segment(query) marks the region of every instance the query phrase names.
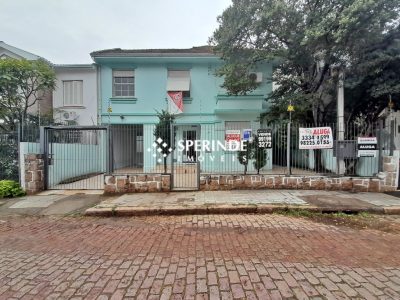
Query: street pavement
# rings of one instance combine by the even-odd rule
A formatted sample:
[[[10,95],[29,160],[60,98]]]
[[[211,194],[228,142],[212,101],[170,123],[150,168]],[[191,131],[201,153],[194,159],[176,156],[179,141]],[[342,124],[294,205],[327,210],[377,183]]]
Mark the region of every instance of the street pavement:
[[[121,218],[67,217],[26,217],[0,216],[0,299],[331,299],[400,299],[400,235],[396,233],[323,224],[304,219],[272,214],[222,215],[158,216]]]

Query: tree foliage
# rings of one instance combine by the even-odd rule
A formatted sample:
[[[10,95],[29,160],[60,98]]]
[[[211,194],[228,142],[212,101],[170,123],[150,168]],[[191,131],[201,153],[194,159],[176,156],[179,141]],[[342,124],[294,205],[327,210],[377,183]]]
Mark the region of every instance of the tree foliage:
[[[28,117],[29,108],[36,104],[36,102],[42,100],[44,95],[52,91],[55,87],[55,73],[49,64],[43,60],[30,61],[23,59],[21,60],[8,58],[0,60],[0,118],[5,122],[1,125],[6,129],[11,130],[15,130],[16,122],[23,123]]]
[[[256,85],[247,74],[261,64],[272,61],[275,71],[272,79],[277,84],[277,88],[270,96],[272,107],[270,114],[277,119],[284,115],[290,99],[296,108],[293,118],[302,121],[318,123],[334,120],[336,104],[337,86],[339,70],[363,79],[356,84],[371,82],[376,87],[370,88],[369,99],[386,96],[398,85],[398,81],[386,81],[386,89],[381,89],[382,84],[377,81],[384,69],[379,69],[380,57],[389,63],[395,54],[385,43],[390,35],[399,31],[399,4],[397,0],[233,0],[232,5],[224,11],[218,20],[220,24],[210,41],[226,63],[217,73],[225,77],[224,86],[230,94],[242,94],[253,90]],[[373,54],[368,49],[376,49],[378,57],[371,66],[367,63]],[[375,74],[375,80],[367,76],[378,68],[379,72]],[[398,75],[400,70],[390,69]],[[382,57],[382,49],[386,52]]]
[[[243,141],[245,148],[242,152],[241,150],[237,152],[237,156],[238,162],[244,166],[244,175],[248,174],[247,173],[248,165],[251,160],[254,167],[257,171],[258,175],[260,170],[266,165],[267,161],[267,149],[259,147],[258,139],[258,135],[253,135],[249,141]]]

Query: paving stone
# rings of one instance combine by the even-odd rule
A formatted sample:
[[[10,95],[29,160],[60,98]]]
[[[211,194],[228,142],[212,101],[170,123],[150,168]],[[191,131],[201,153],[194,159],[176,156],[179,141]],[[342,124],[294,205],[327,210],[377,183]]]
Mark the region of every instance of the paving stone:
[[[82,218],[8,218],[0,226],[0,260],[0,299],[234,299],[280,299],[285,298],[308,299],[400,299],[400,252],[400,237],[397,233],[383,234],[379,231],[361,230],[322,224],[303,219],[277,215],[198,215],[200,216],[149,217],[118,219]]]

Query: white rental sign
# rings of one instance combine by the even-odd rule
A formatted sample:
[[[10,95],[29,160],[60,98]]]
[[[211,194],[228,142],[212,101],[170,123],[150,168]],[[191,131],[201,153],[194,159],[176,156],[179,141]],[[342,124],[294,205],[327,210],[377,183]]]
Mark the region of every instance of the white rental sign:
[[[360,157],[376,157],[377,155],[377,138],[375,137],[358,137],[357,140],[357,156]]]
[[[332,131],[331,127],[318,127],[314,128],[299,128],[299,149],[326,149],[333,148],[333,138]]]

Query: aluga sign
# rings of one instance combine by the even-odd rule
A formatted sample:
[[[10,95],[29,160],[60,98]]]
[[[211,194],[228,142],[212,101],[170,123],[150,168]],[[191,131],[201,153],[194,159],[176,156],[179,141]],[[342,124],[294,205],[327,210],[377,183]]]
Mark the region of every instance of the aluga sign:
[[[319,127],[315,128],[299,128],[299,149],[322,149],[333,148],[333,138],[332,131],[331,127]]]

